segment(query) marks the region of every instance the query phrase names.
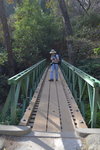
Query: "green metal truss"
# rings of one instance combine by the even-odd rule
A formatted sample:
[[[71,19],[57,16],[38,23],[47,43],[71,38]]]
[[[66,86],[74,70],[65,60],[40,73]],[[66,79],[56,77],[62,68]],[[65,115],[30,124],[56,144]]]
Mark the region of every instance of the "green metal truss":
[[[26,106],[32,98],[34,92],[39,82],[44,71],[46,67],[46,60],[47,59],[43,60],[29,68],[12,77],[9,80],[8,78],[8,83],[10,86],[10,90],[5,103],[4,106],[2,113],[2,122],[4,122],[8,114],[9,115],[10,115],[11,120],[11,124],[15,124],[16,120],[16,114],[19,100],[21,102],[22,106],[22,116],[26,108]]]
[[[84,118],[85,118],[85,102],[88,100],[89,100],[90,107],[91,119],[90,117],[91,127],[95,127],[96,126],[97,116],[97,110],[99,110],[100,112],[100,81],[87,74],[79,69],[70,64],[63,60],[62,59],[61,69],[65,78],[66,82],[67,82],[76,101],[80,107]],[[88,99],[87,98],[88,96]]]

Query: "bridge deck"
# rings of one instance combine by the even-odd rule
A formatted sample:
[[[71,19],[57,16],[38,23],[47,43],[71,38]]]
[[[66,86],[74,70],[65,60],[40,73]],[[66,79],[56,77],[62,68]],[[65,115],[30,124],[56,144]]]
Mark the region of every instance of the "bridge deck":
[[[64,92],[61,79],[61,75],[60,76],[58,81],[51,82],[47,80],[49,80],[49,70],[48,72],[45,79],[43,87],[41,93],[39,106],[37,111],[33,127],[34,132],[35,131],[40,131],[55,132],[68,131],[72,131],[74,130],[74,126],[73,126],[69,110],[68,105],[66,98],[66,96]],[[59,72],[61,74],[60,69]]]
[[[33,131],[53,132],[65,132],[74,131],[75,127],[80,128],[85,128],[87,127],[76,104],[74,99],[68,87],[60,70],[59,68],[59,80],[57,81],[50,82],[49,79],[50,70],[47,71],[42,78],[38,87],[29,106],[26,111],[24,116],[21,121],[20,125],[29,125],[31,126]]]

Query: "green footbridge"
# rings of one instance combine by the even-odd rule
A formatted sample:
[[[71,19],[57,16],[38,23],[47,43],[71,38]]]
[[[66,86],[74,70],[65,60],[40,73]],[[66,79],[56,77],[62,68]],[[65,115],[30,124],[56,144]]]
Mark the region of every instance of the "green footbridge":
[[[33,103],[32,111],[33,111],[34,108],[36,104],[38,109],[40,101],[41,92],[41,89],[46,88],[45,86],[49,87],[49,100],[50,98],[50,86],[53,88],[52,86],[57,86],[55,87],[59,89],[60,83],[55,81],[55,85],[54,85],[48,81],[49,76],[47,77],[47,81],[45,81],[46,76],[45,74],[49,74],[49,68],[47,61],[45,59],[12,77],[8,79],[8,83],[10,87],[10,89],[8,95],[1,113],[1,126],[2,124],[7,125],[9,121],[11,126],[12,125],[16,125],[16,123],[22,125],[20,121],[26,113],[26,116],[30,117],[31,114],[32,116],[32,112],[31,112],[29,116],[27,114],[30,112],[27,112],[28,106],[32,103],[31,100],[34,99],[34,93],[35,95],[40,92],[40,95],[38,95],[37,100],[33,101],[34,105]],[[61,79],[61,84],[66,84],[62,83],[63,81],[67,83],[64,88],[63,86],[63,91],[64,89],[66,94],[66,85],[68,85],[68,87],[72,95],[69,99],[69,103],[71,98],[72,100],[72,96],[82,116],[83,120],[83,122],[79,120],[81,123],[81,125],[84,121],[88,126],[89,124],[89,128],[96,128],[98,119],[98,114],[100,114],[100,81],[91,76],[79,69],[70,64],[64,60],[62,60],[62,62],[59,68],[60,72],[64,78],[65,79]],[[60,115],[61,108],[60,103],[59,101],[58,101],[57,106],[58,104],[58,110]],[[86,122],[87,118],[87,109],[89,109],[88,111],[89,115],[88,122]],[[49,119],[48,120],[50,109],[49,112],[47,110],[47,123]],[[71,111],[71,116],[73,116],[74,111],[72,110]],[[61,99],[60,97],[59,99],[59,91],[57,95],[58,99],[58,100]],[[49,110],[50,108],[49,103],[47,106]],[[66,97],[62,96],[62,99],[66,99],[64,98]],[[19,123],[18,122],[18,117],[20,118]],[[27,122],[26,126],[30,126]],[[78,117],[77,116],[76,114],[76,118],[72,119],[74,120]],[[69,108],[71,107],[70,104],[69,104]],[[43,83],[46,82],[47,85]],[[39,85],[40,83],[41,81],[41,85]],[[73,107],[72,109],[74,109],[74,105]],[[62,123],[60,120],[60,124]],[[37,112],[36,109],[35,112]],[[36,115],[37,114],[33,115],[36,116]],[[66,98],[67,100],[67,95]],[[67,115],[66,113],[65,116]],[[34,125],[34,120],[33,123]]]

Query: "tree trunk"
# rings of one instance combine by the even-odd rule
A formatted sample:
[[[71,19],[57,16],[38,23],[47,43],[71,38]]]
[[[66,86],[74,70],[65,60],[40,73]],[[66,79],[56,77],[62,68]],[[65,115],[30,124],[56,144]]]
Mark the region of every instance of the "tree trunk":
[[[6,17],[4,4],[3,0],[0,0],[0,18],[2,23],[4,35],[5,45],[7,50],[8,56],[8,60],[9,72],[9,76],[15,75],[14,74],[14,63],[12,49],[10,37],[9,30],[7,22],[7,18]]]
[[[66,5],[65,0],[58,0],[59,4],[62,14],[62,15],[64,19],[65,25],[66,34],[68,38],[70,36],[73,35],[73,33],[70,21],[67,9]],[[73,41],[68,39],[67,41],[68,55],[69,62],[72,64],[74,64],[75,60],[74,57],[75,59],[74,53],[75,55],[75,51],[73,49]]]
[[[66,32],[68,36],[73,34],[73,33],[70,21],[67,9],[66,5],[65,0],[58,0],[61,11],[64,19],[65,24]]]

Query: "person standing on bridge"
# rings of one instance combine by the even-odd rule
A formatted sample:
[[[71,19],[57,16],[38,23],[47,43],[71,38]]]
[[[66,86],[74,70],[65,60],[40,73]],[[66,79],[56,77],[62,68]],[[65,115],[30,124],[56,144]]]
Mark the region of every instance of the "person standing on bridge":
[[[50,73],[50,77],[49,81],[54,81],[54,72],[55,74],[56,81],[58,81],[58,68],[59,56],[53,48],[50,52],[51,56],[51,62],[52,60],[51,65],[51,66],[50,70],[51,68]]]

